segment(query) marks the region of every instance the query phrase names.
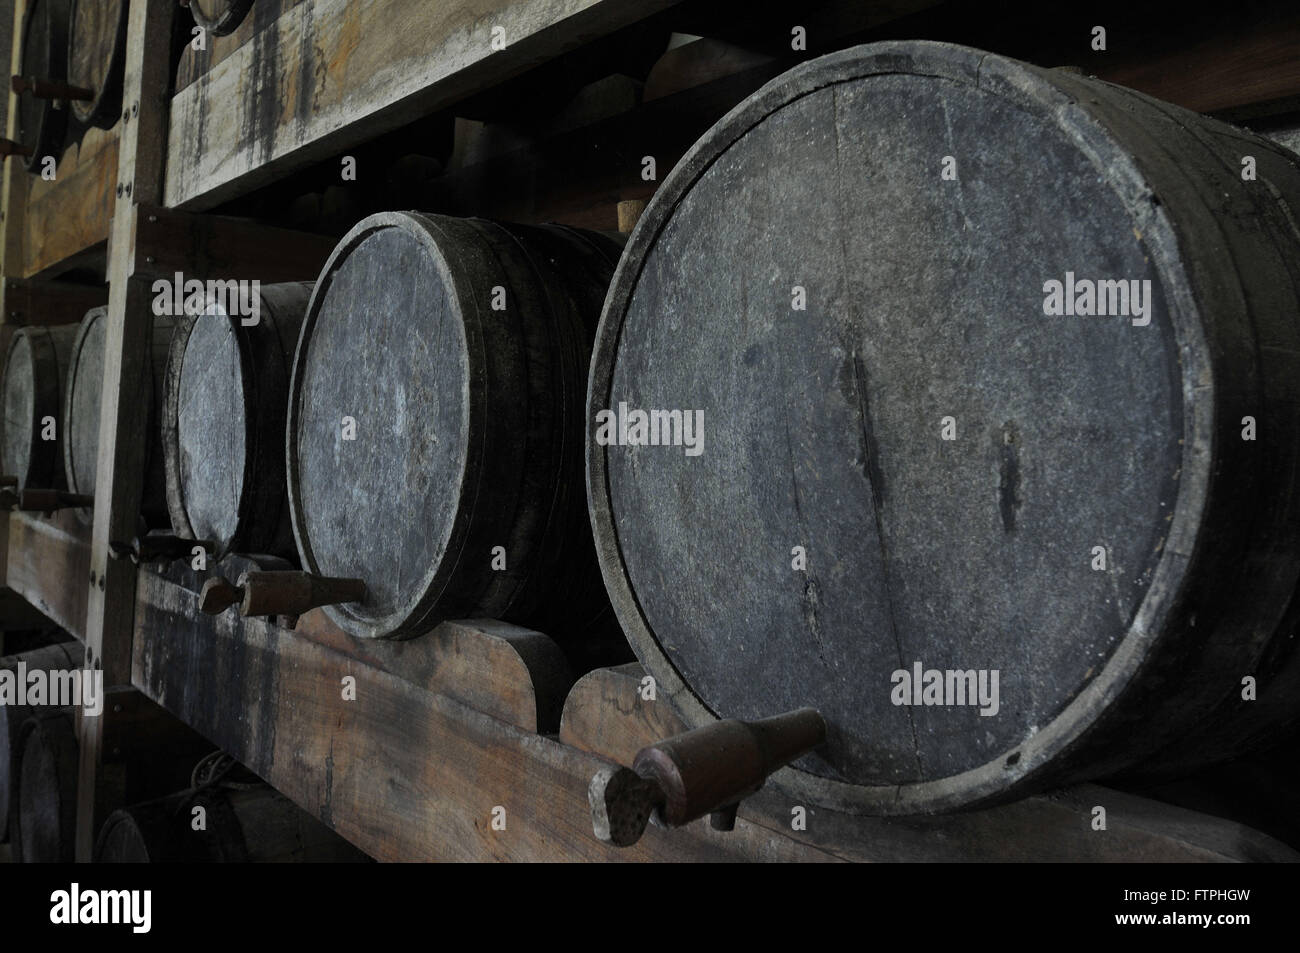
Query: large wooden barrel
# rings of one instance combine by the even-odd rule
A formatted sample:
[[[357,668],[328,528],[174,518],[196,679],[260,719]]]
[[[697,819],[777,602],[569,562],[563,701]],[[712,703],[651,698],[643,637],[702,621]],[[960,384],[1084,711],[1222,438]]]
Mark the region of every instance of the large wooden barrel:
[[[0,389],[0,428],[0,472],[17,477],[21,487],[64,488],[61,410],[72,346],[78,332],[76,325],[45,327],[27,327],[16,332],[11,339]],[[55,440],[44,439],[52,430]]]
[[[124,0],[72,0],[67,58],[68,80],[70,84],[91,91],[92,99],[72,101],[72,110],[78,120],[88,125],[110,128],[119,120],[122,109],[122,91],[125,60],[128,3]]]
[[[291,863],[368,862],[370,858],[268,785],[242,788],[217,787],[183,792],[114,812],[107,819],[97,839],[94,856],[96,863]],[[203,829],[195,830],[195,818],[201,816]]]
[[[218,36],[227,35],[235,31],[252,7],[254,0],[190,0],[189,6],[196,24],[208,32]]]
[[[24,20],[20,64],[17,72],[25,79],[66,82],[67,72],[69,0],[30,0]],[[51,156],[57,162],[63,151],[67,129],[68,110],[54,100],[38,98],[28,90],[17,97],[17,142],[33,151],[27,160],[27,168],[34,173],[41,171],[46,157]]]
[[[18,776],[17,767],[21,750],[20,737],[22,725],[39,710],[27,705],[2,704],[0,708],[0,843],[9,840],[9,819],[11,810],[17,802]],[[25,672],[41,671],[46,672],[68,671],[81,666],[81,650],[78,642],[66,642],[0,658],[0,670],[12,672],[17,678],[22,662]]]
[[[597,545],[615,609],[639,657],[692,725],[816,706],[829,722],[829,742],[778,777],[794,794],[843,811],[916,814],[965,807],[1060,783],[1130,769],[1170,770],[1232,753],[1300,712],[1300,642],[1294,638],[1300,554],[1300,229],[1300,159],[1266,140],[1119,87],[947,44],[875,44],[824,57],[784,74],[732,111],[687,154],[660,189],[631,238],[603,313],[590,382],[588,482]],[[703,444],[652,445],[637,410],[702,412]]]
[[[328,613],[347,632],[360,637],[411,636],[449,618],[489,616],[572,637],[611,616],[595,564],[583,498],[581,441],[584,385],[596,319],[620,245],[602,234],[555,226],[527,227],[412,213],[383,213],[363,220],[340,242],[317,283],[295,357],[288,420],[288,481],[294,533],[303,569],[329,576],[361,578],[369,591],[364,602],[333,606]]]
[[[14,860],[23,863],[71,863],[75,858],[76,795],[78,778],[78,746],[72,709],[56,709],[42,712],[26,720],[20,731],[20,753],[15,768],[18,774],[17,798],[11,814],[10,842]]]
[[[108,319],[106,306],[89,310],[79,326],[71,349],[61,421],[64,471],[67,488],[74,493],[94,495],[97,470],[102,388]],[[152,400],[147,411],[146,439],[148,444],[146,476],[142,490],[141,513],[149,525],[160,526],[168,524],[162,447],[155,437],[155,408],[161,406],[170,344],[174,321],[171,316],[156,316],[154,322],[151,343]],[[78,510],[87,522],[91,516],[91,509]]]
[[[204,314],[177,317],[166,368],[161,427],[167,505],[173,530],[183,537],[216,541],[221,556],[230,551],[292,555],[294,549],[285,489],[285,416],[294,349],[313,286],[308,282],[262,286],[256,324],[244,325],[250,318],[228,314],[219,302],[209,301]]]

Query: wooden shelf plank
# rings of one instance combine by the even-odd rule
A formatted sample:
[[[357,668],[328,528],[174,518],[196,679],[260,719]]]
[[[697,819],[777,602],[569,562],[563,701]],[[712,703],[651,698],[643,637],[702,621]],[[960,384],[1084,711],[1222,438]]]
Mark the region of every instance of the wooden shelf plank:
[[[74,511],[61,511],[50,517],[32,513],[13,512],[0,515],[7,523],[6,559],[3,564],[5,585],[16,592],[44,615],[79,639],[84,639],[87,602],[90,586],[90,528],[79,520]]]
[[[172,99],[164,205],[205,209],[268,183],[297,167],[320,160],[520,73],[563,52],[637,22],[671,6],[680,0],[503,0],[486,6],[481,0],[316,0],[296,5]],[[504,29],[505,49],[493,49],[493,29]]]
[[[241,620],[231,609],[217,617],[199,617],[194,591],[142,571],[132,681],[146,695],[199,731],[363,850],[382,860],[829,860],[829,853],[745,822],[731,834],[714,833],[703,821],[679,832],[651,831],[635,849],[617,850],[593,838],[585,787],[603,760],[471,707],[465,702],[426,687],[427,667],[413,666],[420,684],[308,637],[254,620]],[[447,663],[464,651],[484,657],[468,637],[440,651]],[[504,680],[505,673],[488,673],[476,665],[462,668],[462,675]],[[428,652],[447,636],[440,630],[419,640]],[[342,679],[355,677],[356,700],[344,699]],[[493,829],[493,808],[505,807],[505,830]],[[439,687],[454,689],[457,679],[444,679]]]

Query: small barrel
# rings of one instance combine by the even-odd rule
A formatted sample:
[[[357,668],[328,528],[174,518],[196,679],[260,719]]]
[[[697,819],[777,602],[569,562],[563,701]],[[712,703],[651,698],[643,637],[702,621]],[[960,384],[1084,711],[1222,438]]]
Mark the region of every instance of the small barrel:
[[[912,814],[961,809],[1116,772],[1174,772],[1234,755],[1300,718],[1300,493],[1300,157],[1255,135],[1095,79],[943,43],[878,43],[819,58],[782,75],[736,108],[695,145],[663,183],[634,231],[607,300],[593,362],[588,413],[588,486],[601,566],[621,622],[642,661],[692,727],[816,706],[829,725],[827,744],[776,777],[798,798],[854,813]],[[671,414],[701,424],[687,435]]]
[[[364,601],[329,607],[329,615],[351,635],[367,638],[418,635],[444,619],[490,616],[565,636],[612,617],[594,564],[581,475],[582,403],[595,320],[621,244],[605,235],[557,226],[526,227],[411,213],[382,213],[363,220],[338,245],[317,283],[295,357],[288,421],[288,481],[294,533],[304,570],[326,576],[361,579],[369,590]]]
[[[66,82],[69,20],[69,0],[33,0],[28,5],[23,31],[19,74],[25,79]],[[69,110],[55,100],[36,97],[32,91],[26,91],[18,96],[16,134],[18,143],[32,150],[27,160],[27,168],[33,173],[40,173],[47,156],[57,161],[63,152]]]
[[[18,777],[17,767],[21,750],[20,733],[25,722],[40,710],[30,706],[5,704],[0,706],[0,843],[9,840],[9,820],[12,807],[17,803]],[[14,678],[20,678],[20,673],[69,671],[80,667],[80,645],[76,642],[65,642],[20,654],[0,658],[0,671],[12,672]]]
[[[71,863],[75,858],[76,795],[79,769],[78,743],[72,709],[58,709],[39,714],[27,720],[20,730],[19,744],[17,801],[11,816],[10,844],[15,861],[25,863]]]
[[[72,110],[78,120],[87,125],[110,128],[118,121],[122,108],[122,92],[125,58],[128,0],[72,0],[67,60],[68,80],[71,85],[90,91],[92,98],[72,100]]]
[[[11,339],[0,389],[3,415],[0,419],[0,470],[5,475],[17,477],[21,488],[65,488],[62,448],[63,433],[61,412],[72,348],[79,329],[74,324],[48,327],[27,327],[16,332]]]
[[[215,541],[220,556],[232,551],[292,555],[294,547],[285,490],[285,418],[293,354],[313,285],[302,281],[261,287],[256,317],[230,314],[220,301],[209,300],[203,314],[178,316],[168,357],[162,403],[161,436],[165,466],[165,496],[173,530],[182,537]]]
[[[189,6],[195,23],[206,31],[217,36],[228,35],[237,29],[253,5],[254,0],[190,0]]]
[[[274,789],[260,786],[236,788],[218,787],[183,792],[113,812],[105,822],[96,841],[94,857],[96,863],[325,863],[370,862],[370,858]],[[194,817],[203,817],[203,829],[195,830]]]
[[[94,495],[98,461],[98,442],[101,419],[101,401],[107,327],[107,307],[89,310],[79,326],[70,351],[61,423],[64,474],[67,487],[73,493]],[[147,413],[146,476],[142,491],[141,513],[150,526],[167,526],[163,453],[154,433],[155,408],[161,406],[163,387],[174,319],[169,316],[155,316],[151,343],[151,401]],[[84,521],[89,522],[92,510],[86,508],[78,511]]]

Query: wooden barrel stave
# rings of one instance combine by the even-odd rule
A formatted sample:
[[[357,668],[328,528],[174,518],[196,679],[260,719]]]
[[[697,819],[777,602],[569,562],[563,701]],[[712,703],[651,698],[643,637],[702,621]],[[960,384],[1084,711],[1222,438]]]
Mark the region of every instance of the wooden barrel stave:
[[[67,75],[69,0],[34,0],[28,6],[24,22],[20,74],[26,79],[66,81]],[[68,109],[56,107],[55,101],[37,98],[30,91],[17,96],[17,142],[33,151],[27,160],[27,169],[34,174],[42,173],[47,156],[59,161],[65,144]]]
[[[189,6],[196,24],[213,35],[222,36],[232,33],[237,29],[253,5],[254,0],[191,0]]]
[[[107,329],[107,307],[99,307],[88,312],[79,326],[69,354],[66,391],[62,403],[61,421],[64,477],[67,488],[74,493],[95,495],[105,344]],[[158,315],[154,320],[151,342],[151,387],[148,392],[146,470],[140,512],[148,525],[167,526],[168,520],[165,498],[165,480],[163,458],[155,435],[156,408],[160,407],[174,318]],[[77,510],[83,522],[90,523],[91,509]]]
[[[91,90],[92,99],[72,101],[73,114],[83,124],[108,129],[115,125],[122,111],[122,87],[124,74],[128,7],[124,0],[73,0],[70,18],[67,63],[68,80],[71,85]]]
[[[65,488],[62,460],[62,404],[73,343],[77,333],[76,325],[21,328],[11,339],[1,388],[3,395],[3,434],[0,440],[0,468],[6,475],[17,476],[21,488]],[[55,441],[42,440],[45,418],[52,418],[55,423]]]
[[[236,789],[220,787],[183,792],[114,812],[106,821],[96,841],[95,858],[96,863],[234,862],[285,863],[369,862],[369,858],[282,795],[265,785]],[[196,808],[204,810],[206,829],[195,831],[191,822]]]
[[[926,813],[1006,799],[1042,786],[1125,770],[1185,770],[1199,761],[1224,758],[1296,717],[1297,654],[1287,640],[1300,561],[1296,400],[1300,239],[1288,208],[1300,204],[1300,170],[1293,155],[1259,138],[1098,82],[938,43],[863,46],[814,61],[775,80],[721,122],[675,169],[638,226],[610,293],[591,376],[588,479],[598,548],[615,607],[637,653],[693,724],[817,705],[831,722],[828,746],[780,776],[783,784],[821,804],[870,813]],[[621,401],[707,409],[715,464],[594,443],[594,414]],[[1047,317],[1040,287],[1072,266],[1083,276],[1152,278],[1152,337],[1087,317]],[[891,675],[921,659],[927,669],[1003,669],[1003,725],[970,709],[892,704]],[[1089,576],[1085,545],[1091,529],[1112,553],[1109,571]],[[1257,672],[1273,707],[1241,700],[1241,677]],[[968,442],[940,443],[937,421],[956,413]],[[1242,156],[1258,160],[1260,184],[1242,184]],[[791,309],[790,286],[807,285],[808,314]],[[809,569],[792,571],[791,546],[807,544]],[[938,175],[946,155],[962,170],[952,183]],[[1241,440],[1246,415],[1268,436]]]
[[[38,710],[30,706],[0,705],[0,843],[9,840],[10,815],[17,803],[18,773],[15,769],[20,761],[22,727]],[[79,644],[75,642],[65,642],[16,655],[0,658],[0,669],[16,673],[20,662],[25,663],[27,671],[67,671],[80,667]]]
[[[72,709],[58,709],[35,715],[25,722],[20,732],[21,753],[16,768],[18,775],[17,801],[11,816],[10,842],[15,861],[23,863],[72,863],[75,857],[76,796],[78,772],[78,745]]]
[[[165,494],[173,530],[183,537],[210,539],[218,544],[218,556],[232,551],[293,555],[294,547],[285,492],[284,463],[285,412],[294,349],[312,289],[312,282],[262,286],[258,324],[249,326],[225,314],[183,315],[177,321],[166,365],[162,400],[161,437],[165,467]],[[227,453],[211,454],[213,446],[227,447]]]
[[[289,491],[294,530],[304,568],[326,576],[362,578],[370,589],[366,602],[327,609],[341,627],[358,637],[406,637],[427,631],[442,619],[486,615],[554,631],[599,624],[609,613],[591,559],[581,496],[580,421],[591,326],[619,246],[608,237],[551,226],[531,228],[413,213],[386,213],[364,220],[340,243],[317,284],[296,354],[289,412]],[[357,446],[335,439],[343,417],[357,420]],[[492,569],[494,546],[504,550],[505,566]],[[569,594],[582,595],[589,604],[559,605]]]

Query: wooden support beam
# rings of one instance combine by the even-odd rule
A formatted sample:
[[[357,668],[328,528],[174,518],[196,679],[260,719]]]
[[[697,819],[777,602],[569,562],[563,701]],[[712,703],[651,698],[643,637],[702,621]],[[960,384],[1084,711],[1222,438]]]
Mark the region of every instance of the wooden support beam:
[[[146,571],[141,576],[133,681],[145,694],[182,718],[367,853],[381,860],[829,860],[829,854],[742,822],[732,834],[714,832],[702,821],[677,832],[651,830],[633,850],[618,850],[595,840],[585,790],[591,775],[606,762],[537,734],[538,707],[527,698],[540,690],[537,665],[521,665],[520,642],[501,640],[513,627],[461,622],[403,645],[404,657],[376,660],[388,650],[346,639],[334,645],[228,612],[195,626],[196,593]],[[495,808],[504,808],[504,831],[493,826]],[[493,708],[493,713],[475,711],[471,703]],[[367,657],[344,654],[349,646]],[[348,693],[342,679],[355,679]]]
[[[169,98],[169,48],[177,5],[171,0],[130,0],[123,95],[124,115],[120,137],[115,210],[109,248],[108,276],[110,289],[106,334],[91,569],[99,583],[90,591],[85,628],[87,656],[95,668],[102,669],[106,686],[129,685],[135,597],[135,567],[129,560],[110,558],[110,542],[130,540],[136,535],[145,459],[151,333],[153,324],[150,287],[147,279],[132,277],[134,204],[161,204]],[[114,807],[110,790],[99,785],[103,719],[82,719],[77,824],[77,858],[89,861],[99,823]]]
[[[168,207],[207,208],[265,185],[295,168],[320,161],[523,72],[562,53],[651,16],[680,0],[500,0],[489,14],[478,0],[316,0],[294,6],[172,100],[165,203]],[[495,27],[503,31],[505,49],[493,48]]]
[[[32,325],[56,325],[80,322],[88,310],[106,303],[107,289],[72,284],[11,278],[5,281],[6,307],[5,323],[19,326]]]
[[[315,280],[336,243],[334,238],[263,225],[248,220],[192,213],[149,206],[137,206],[132,211],[135,221],[131,269],[134,276],[172,278],[176,272],[203,279],[236,279],[269,282]]]
[[[7,277],[21,277],[23,265],[23,215],[27,193],[27,176],[25,165],[17,159],[0,160],[0,275]],[[29,0],[14,0],[11,54],[10,63],[15,64],[20,62],[22,44],[22,28]],[[14,140],[18,129],[18,96],[7,88],[3,94],[8,96],[8,118],[3,137]],[[6,283],[0,283],[0,325],[4,325],[8,311]]]

